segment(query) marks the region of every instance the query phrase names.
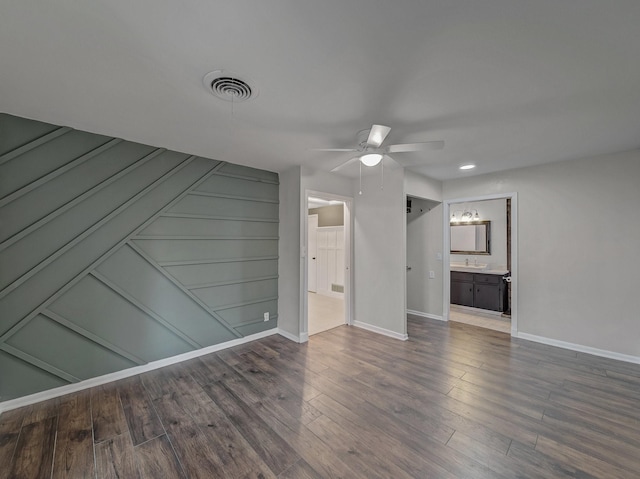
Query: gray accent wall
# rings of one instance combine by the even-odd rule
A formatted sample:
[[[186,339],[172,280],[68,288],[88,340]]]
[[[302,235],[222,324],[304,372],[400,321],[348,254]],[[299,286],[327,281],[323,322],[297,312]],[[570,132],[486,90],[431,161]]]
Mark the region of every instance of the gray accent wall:
[[[277,174],[16,117],[0,113],[0,402],[217,344],[276,327],[278,296],[278,237],[279,183]],[[270,312],[271,321],[263,322],[263,312]]]

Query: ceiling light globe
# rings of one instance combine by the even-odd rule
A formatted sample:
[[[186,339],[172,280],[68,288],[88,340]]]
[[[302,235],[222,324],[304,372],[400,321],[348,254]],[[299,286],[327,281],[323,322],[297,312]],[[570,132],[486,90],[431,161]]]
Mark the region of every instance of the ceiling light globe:
[[[360,158],[361,162],[366,166],[375,166],[381,162],[383,155],[376,153],[369,153],[371,154],[366,154],[361,157]]]

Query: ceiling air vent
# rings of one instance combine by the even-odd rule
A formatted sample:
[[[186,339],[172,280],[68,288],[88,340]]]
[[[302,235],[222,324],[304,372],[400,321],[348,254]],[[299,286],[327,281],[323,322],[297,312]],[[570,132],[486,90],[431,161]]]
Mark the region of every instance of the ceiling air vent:
[[[206,88],[215,96],[223,100],[231,102],[242,102],[248,100],[257,96],[257,89],[251,87],[247,81],[239,76],[231,72],[222,70],[217,70],[209,73],[203,78],[203,82]]]

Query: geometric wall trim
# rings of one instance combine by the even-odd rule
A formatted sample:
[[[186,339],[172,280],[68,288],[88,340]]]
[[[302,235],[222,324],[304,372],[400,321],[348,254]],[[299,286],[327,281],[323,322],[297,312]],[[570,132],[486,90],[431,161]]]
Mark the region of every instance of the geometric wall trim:
[[[0,113],[0,372],[0,402],[207,347],[273,328],[277,320],[278,276],[278,174],[235,165]],[[269,312],[272,321],[263,322],[263,312]]]

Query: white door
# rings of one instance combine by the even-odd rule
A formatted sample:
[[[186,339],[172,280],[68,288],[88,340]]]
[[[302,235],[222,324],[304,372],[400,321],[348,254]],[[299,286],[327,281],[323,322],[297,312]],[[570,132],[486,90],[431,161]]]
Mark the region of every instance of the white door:
[[[308,215],[308,243],[307,248],[308,252],[307,256],[308,264],[308,292],[317,292],[317,240],[318,214]]]
[[[335,297],[342,298],[343,294],[339,288],[344,287],[345,265],[344,226],[318,227],[317,240],[317,267],[317,293]],[[333,288],[338,286],[338,290]]]

